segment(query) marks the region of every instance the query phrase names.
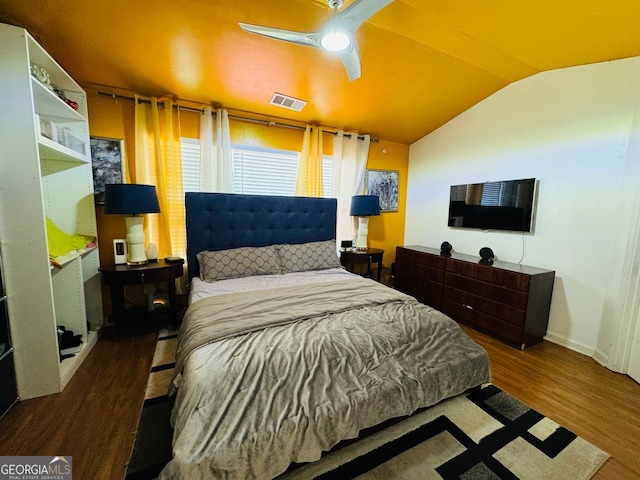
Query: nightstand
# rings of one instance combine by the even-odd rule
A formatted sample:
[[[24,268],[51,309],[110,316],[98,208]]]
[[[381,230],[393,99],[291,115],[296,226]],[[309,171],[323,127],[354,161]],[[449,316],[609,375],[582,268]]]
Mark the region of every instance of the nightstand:
[[[356,264],[367,264],[367,269],[365,276],[371,277],[371,263],[377,263],[377,280],[379,283],[381,279],[382,265],[384,250],[375,248],[368,248],[365,250],[356,250],[340,252],[340,260],[342,265],[346,267],[349,271],[354,272]]]
[[[129,285],[136,285],[167,282],[167,287],[169,303],[169,312],[174,325],[178,324],[178,306],[176,300],[175,280],[183,275],[184,262],[174,263],[166,263],[163,259],[159,261],[140,266],[129,266],[125,264],[114,264],[100,267],[103,283],[110,287],[112,312],[111,321],[118,327],[119,331],[127,330],[127,324],[142,320],[152,321],[154,316],[149,314],[145,309],[125,309],[125,303],[124,286]]]

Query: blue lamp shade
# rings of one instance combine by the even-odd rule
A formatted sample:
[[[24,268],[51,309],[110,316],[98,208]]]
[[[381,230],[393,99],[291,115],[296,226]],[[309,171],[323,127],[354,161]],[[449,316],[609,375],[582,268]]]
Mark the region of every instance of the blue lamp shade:
[[[160,213],[160,209],[155,186],[151,185],[135,184],[105,184],[105,214],[120,214],[133,215],[149,213]]]
[[[380,215],[379,197],[376,195],[356,195],[352,197],[350,215],[362,217],[367,216],[375,216]]]

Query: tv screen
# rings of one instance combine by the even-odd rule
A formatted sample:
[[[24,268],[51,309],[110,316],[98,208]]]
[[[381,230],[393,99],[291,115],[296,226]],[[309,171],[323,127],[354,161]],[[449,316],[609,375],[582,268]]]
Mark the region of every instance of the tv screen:
[[[531,232],[534,202],[535,178],[526,179],[491,182],[451,186],[448,225],[454,227],[486,229]]]

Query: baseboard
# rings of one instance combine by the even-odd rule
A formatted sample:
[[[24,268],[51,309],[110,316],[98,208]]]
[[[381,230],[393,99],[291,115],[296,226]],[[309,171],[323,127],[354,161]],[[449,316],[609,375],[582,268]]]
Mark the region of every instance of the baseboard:
[[[564,347],[582,354],[591,357],[593,357],[595,353],[595,349],[580,343],[569,340],[564,337],[557,335],[552,332],[547,332],[544,338],[546,340]]]
[[[594,360],[604,367],[606,367],[608,363],[608,354],[606,354],[602,351],[598,349],[597,348],[592,357]]]
[[[610,368],[608,365],[608,354],[599,349],[595,349],[586,346],[579,343],[570,341],[563,337],[548,332],[544,339],[551,342],[590,357],[600,365],[616,373],[620,373],[624,374],[624,372],[620,372]]]

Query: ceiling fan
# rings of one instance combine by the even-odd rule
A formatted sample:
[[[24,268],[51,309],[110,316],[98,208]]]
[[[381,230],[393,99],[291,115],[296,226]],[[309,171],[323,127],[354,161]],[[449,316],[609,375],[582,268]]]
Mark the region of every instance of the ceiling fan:
[[[349,76],[349,80],[353,81],[361,76],[361,63],[359,50],[355,38],[355,32],[369,18],[392,2],[394,0],[356,0],[343,11],[339,11],[343,4],[343,0],[328,0],[328,5],[333,11],[333,15],[318,32],[305,33],[243,23],[239,23],[240,27],[245,31],[280,40],[302,45],[320,48],[333,52],[340,56]]]

